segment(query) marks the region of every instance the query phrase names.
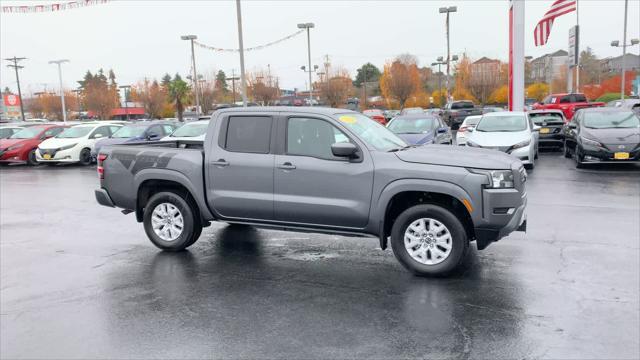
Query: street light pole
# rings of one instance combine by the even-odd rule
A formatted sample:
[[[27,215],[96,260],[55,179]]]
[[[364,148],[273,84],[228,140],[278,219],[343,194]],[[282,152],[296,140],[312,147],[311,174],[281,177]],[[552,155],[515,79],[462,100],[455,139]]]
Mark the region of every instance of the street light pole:
[[[449,7],[443,7],[439,8],[439,13],[446,13],[446,28],[447,50],[446,67],[447,75],[446,82],[447,98],[447,102],[450,96],[449,91],[450,63],[450,38],[449,29],[450,13],[457,12],[457,6],[451,6]]]
[[[121,87],[124,91],[124,92],[125,112],[127,121],[131,120],[130,119],[128,109],[128,90],[132,87],[129,85],[122,85],[124,86],[119,86],[120,89]]]
[[[438,92],[440,99],[439,104],[442,109],[443,106],[442,96],[442,92],[441,77],[442,77],[441,66],[446,64],[446,61],[445,63],[442,56],[437,58],[437,61],[432,63],[431,65],[433,66],[437,65],[438,67]]]
[[[624,21],[623,43],[622,48],[623,46],[622,64],[621,71],[622,69],[621,82],[621,100],[624,100],[625,92],[625,77],[626,63],[625,59],[626,55],[626,50],[627,42],[626,44],[627,28],[627,22],[628,4],[628,0],[625,0]]]
[[[21,93],[20,83],[18,70],[24,68],[24,66],[22,66],[18,65],[18,62],[26,59],[28,59],[24,57],[18,58],[14,56],[13,58],[9,58],[5,59],[5,60],[13,62],[14,63],[6,66],[14,68],[15,72],[17,85],[18,95],[20,106],[22,121],[25,121],[24,108]]]
[[[60,94],[62,106],[63,120],[64,123],[66,124],[67,119],[65,101],[63,86],[62,82],[61,67],[61,63],[65,63],[70,61],[66,59],[62,59],[60,60],[55,60],[49,61],[49,64],[57,64],[58,68],[59,81],[60,89]]]
[[[309,79],[309,106],[313,106],[312,99],[312,68],[311,63],[310,40],[310,29],[315,27],[313,23],[301,23],[296,26],[301,29],[306,29],[307,33],[308,53],[308,63],[309,75],[308,73]]]
[[[192,73],[193,78],[193,82],[196,101],[196,117],[200,117],[200,106],[198,86],[196,64],[194,46],[194,41],[198,37],[195,35],[185,35],[180,37],[183,40],[190,40],[192,60],[193,74]]]
[[[626,47],[628,46],[632,46],[640,44],[640,39],[631,39],[629,45],[624,40],[622,46],[618,40],[611,42],[611,46],[616,47],[623,47],[623,52],[621,68],[622,75],[621,80],[621,100],[624,100],[625,84],[626,61],[625,63]],[[626,40],[626,30],[624,36],[625,40]],[[626,23],[626,18],[625,21]]]

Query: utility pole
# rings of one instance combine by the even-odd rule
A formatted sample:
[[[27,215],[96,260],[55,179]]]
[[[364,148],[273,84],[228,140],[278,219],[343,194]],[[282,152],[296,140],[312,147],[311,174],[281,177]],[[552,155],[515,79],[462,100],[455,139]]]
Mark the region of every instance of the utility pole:
[[[628,0],[625,0],[624,21],[623,43],[622,46],[623,50],[621,72],[622,72],[621,77],[621,100],[624,100],[625,94],[625,76],[626,64],[625,57],[626,59],[627,33],[627,22],[628,4]]]
[[[235,71],[236,70],[232,69],[232,77],[227,79],[232,81],[232,90],[233,102],[234,106],[236,102],[236,91],[235,82],[241,78],[235,76]]]
[[[5,60],[13,62],[14,63],[6,66],[13,68],[14,68],[15,72],[17,85],[18,95],[20,106],[22,121],[25,121],[24,109],[23,104],[20,85],[19,76],[18,70],[24,68],[24,66],[17,65],[19,64],[17,63],[23,60],[25,60],[28,58],[24,57],[18,58],[14,56],[13,58],[9,58],[5,59]]]
[[[239,46],[240,58],[240,67],[241,75],[240,73],[241,89],[241,93],[243,102],[243,106],[246,107],[247,105],[246,82],[245,74],[244,53],[243,41],[242,30],[242,26],[241,5],[240,0],[236,0],[237,19],[238,33]]]
[[[308,67],[309,75],[308,73],[309,79],[309,106],[313,106],[312,99],[312,68],[311,63],[310,40],[310,29],[315,27],[313,23],[301,23],[296,26],[300,29],[306,29],[307,33],[308,53]]]
[[[66,59],[62,59],[60,60],[55,60],[49,61],[49,64],[57,64],[58,68],[59,81],[60,89],[60,94],[62,106],[63,120],[63,121],[66,125],[67,117],[66,112],[65,99],[62,81],[61,68],[62,63],[65,63],[70,61]]]
[[[190,40],[193,72],[193,83],[196,101],[196,117],[198,118],[200,115],[200,103],[198,87],[198,79],[197,75],[195,55],[194,46],[194,41],[198,37],[195,35],[185,35],[180,37],[183,40]]]
[[[447,101],[449,101],[450,95],[449,85],[450,79],[449,81],[450,75],[450,34],[449,29],[450,17],[450,13],[457,12],[457,6],[451,6],[449,7],[443,7],[439,8],[439,13],[446,13],[446,35],[447,45],[446,72],[447,78],[446,76],[446,81]]]
[[[366,89],[367,75],[367,65],[366,63],[363,67],[363,73],[364,79],[363,83],[364,99],[364,109],[368,108],[367,107],[367,93]]]
[[[80,94],[82,91],[80,88],[79,89],[71,90],[76,94],[76,98],[78,109],[78,119],[80,119],[80,114],[82,111],[81,103],[80,98]]]

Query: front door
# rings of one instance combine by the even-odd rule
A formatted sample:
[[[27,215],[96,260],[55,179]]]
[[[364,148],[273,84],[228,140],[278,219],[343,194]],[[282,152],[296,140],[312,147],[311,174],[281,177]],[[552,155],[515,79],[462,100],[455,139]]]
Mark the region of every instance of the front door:
[[[274,120],[271,116],[243,114],[239,115],[232,115],[224,117],[220,123],[219,139],[208,142],[212,148],[206,160],[208,183],[207,187],[209,206],[218,214],[228,218],[263,220],[273,220],[274,155],[271,152],[271,137]]]
[[[274,197],[275,220],[280,221],[336,227],[363,228],[367,226],[373,181],[373,163],[365,148],[360,146],[357,159],[340,158],[332,154],[331,145],[338,142],[351,142],[356,144],[346,133],[325,119],[302,116],[290,116],[282,119],[284,126],[280,126],[280,139],[284,139],[284,152],[275,156]]]

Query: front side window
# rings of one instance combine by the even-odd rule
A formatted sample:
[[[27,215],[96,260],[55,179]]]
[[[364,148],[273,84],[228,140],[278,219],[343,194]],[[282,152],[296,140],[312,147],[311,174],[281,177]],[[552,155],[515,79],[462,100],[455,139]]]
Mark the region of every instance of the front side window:
[[[334,143],[345,142],[349,142],[348,138],[344,133],[328,122],[323,120],[308,118],[289,118],[287,125],[287,155],[294,155],[307,156],[325,159],[337,159],[332,153],[331,147]]]
[[[347,114],[340,114],[336,115],[336,119],[366,143],[377,150],[384,151],[406,147],[408,144],[384,126],[373,120],[363,115],[356,113],[349,113]]]
[[[49,138],[47,137],[52,137],[57,135],[65,129],[66,128],[59,127],[55,127],[57,128],[52,128],[45,131],[44,133],[44,137]]]
[[[103,138],[110,136],[110,130],[108,126],[101,126],[96,129],[91,136],[91,138],[96,138],[98,134]]]
[[[569,96],[565,96],[561,98],[560,103],[569,103],[571,102],[571,98]]]
[[[272,117],[256,116],[233,116],[229,118],[226,137],[225,149],[235,152],[262,153],[269,153],[269,149],[272,121]]]

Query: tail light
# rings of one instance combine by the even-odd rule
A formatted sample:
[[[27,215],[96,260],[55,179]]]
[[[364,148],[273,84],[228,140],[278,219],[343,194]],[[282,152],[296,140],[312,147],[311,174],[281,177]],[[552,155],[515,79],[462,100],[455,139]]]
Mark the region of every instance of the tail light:
[[[461,126],[458,130],[458,132],[466,132],[468,128],[467,126]]]
[[[99,177],[100,180],[104,179],[104,174],[103,161],[107,159],[108,155],[104,154],[99,154],[97,158],[97,170]]]

